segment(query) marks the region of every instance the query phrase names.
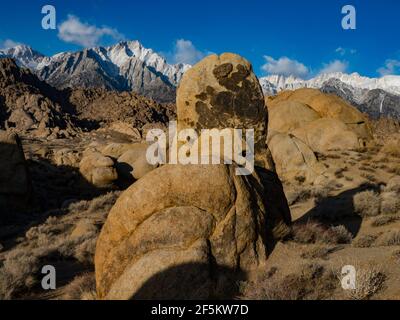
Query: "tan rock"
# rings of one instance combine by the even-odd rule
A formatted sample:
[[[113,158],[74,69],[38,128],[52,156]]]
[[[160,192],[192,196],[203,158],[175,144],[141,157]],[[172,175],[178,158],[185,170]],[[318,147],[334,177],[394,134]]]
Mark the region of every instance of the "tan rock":
[[[265,147],[267,132],[267,112],[264,106],[264,97],[258,80],[252,70],[251,64],[243,58],[235,54],[225,53],[219,56],[211,54],[186,72],[179,86],[177,94],[177,105],[178,131],[189,128],[197,129],[198,133],[202,129],[223,129],[227,128],[254,129],[255,133],[255,155],[258,165],[265,166]]]
[[[317,112],[307,105],[300,102],[294,101],[282,101],[284,102],[277,103],[270,107],[268,103],[267,105],[269,108],[269,132],[271,130],[284,133],[288,133],[311,122],[320,118],[320,116]]]
[[[331,150],[350,150],[359,148],[364,146],[361,138],[343,122],[339,120],[331,118],[321,118],[310,123],[300,128],[294,130],[290,133],[310,147],[313,151],[322,153]]]
[[[104,156],[100,153],[96,151],[86,151],[81,161],[79,168],[80,172],[84,178],[95,186],[100,188],[104,187],[108,187],[112,185],[112,183],[118,179],[117,171],[114,167],[114,161],[109,157]]]
[[[137,180],[141,178],[146,174],[157,167],[149,164],[146,158],[146,153],[148,148],[148,144],[136,144],[131,146],[129,150],[125,152],[118,158],[117,163],[117,167],[118,173],[121,178]]]
[[[166,165],[151,172],[134,184],[122,194],[112,209],[102,230],[97,245],[95,259],[97,290],[101,299],[128,299],[173,298],[200,299],[212,297],[227,273],[219,273],[217,266],[228,268],[232,274],[240,270],[250,270],[266,260],[266,237],[272,238],[274,231],[288,229],[286,224],[288,216],[288,210],[286,200],[278,205],[279,198],[274,194],[268,204],[264,195],[267,191],[256,173],[252,177],[236,176],[233,166],[219,165]],[[275,185],[275,191],[279,193],[279,187]],[[173,269],[182,270],[178,273],[174,273]],[[257,187],[253,186],[254,181],[258,181]]]
[[[295,177],[304,177],[308,183],[312,183],[316,178],[324,173],[325,169],[323,165],[319,163],[313,151],[303,142],[294,136],[283,133],[273,132],[269,133],[268,145],[275,163],[276,171],[280,178],[286,181],[295,181]]]

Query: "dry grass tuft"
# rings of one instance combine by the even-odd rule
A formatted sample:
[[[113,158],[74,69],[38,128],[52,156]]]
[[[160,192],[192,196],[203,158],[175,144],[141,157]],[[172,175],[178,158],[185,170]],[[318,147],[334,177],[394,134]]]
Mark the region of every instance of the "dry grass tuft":
[[[354,208],[356,213],[363,217],[377,216],[380,212],[380,195],[375,192],[371,190],[367,190],[359,193],[354,196],[353,201]]]
[[[395,246],[400,245],[400,231],[398,230],[393,230],[384,234],[380,237],[378,241],[378,245],[383,246]]]
[[[314,263],[304,265],[298,273],[285,276],[281,276],[276,274],[268,278],[268,277],[255,282],[246,283],[242,291],[245,299],[264,300],[315,300],[328,298],[336,288],[338,284],[337,278],[333,272],[329,272],[321,265]]]
[[[342,244],[351,242],[352,236],[351,234],[343,225],[331,227],[327,227],[319,223],[315,222],[308,222],[304,224],[298,224],[293,226],[293,241],[298,243],[307,244],[314,243],[337,244]]]
[[[96,300],[97,295],[96,294],[96,288],[95,277],[93,273],[85,273],[85,274],[75,277],[74,280],[65,287],[64,292],[62,299],[65,300]]]
[[[346,291],[349,298],[353,300],[365,300],[369,299],[383,288],[386,276],[382,270],[375,266],[371,265],[366,267],[356,268],[356,287],[354,290],[350,290]]]
[[[375,242],[378,237],[377,235],[363,235],[359,237],[352,242],[352,246],[358,248],[368,248],[372,246]]]

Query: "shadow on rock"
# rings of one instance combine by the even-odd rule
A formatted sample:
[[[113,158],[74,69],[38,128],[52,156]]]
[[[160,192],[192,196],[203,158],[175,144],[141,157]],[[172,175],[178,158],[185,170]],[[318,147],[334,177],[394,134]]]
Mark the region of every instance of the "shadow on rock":
[[[131,298],[131,300],[195,300],[218,299],[233,299],[239,296],[239,282],[247,279],[246,273],[221,266],[213,266],[214,264],[190,263],[172,267],[156,274],[146,281],[136,293]]]

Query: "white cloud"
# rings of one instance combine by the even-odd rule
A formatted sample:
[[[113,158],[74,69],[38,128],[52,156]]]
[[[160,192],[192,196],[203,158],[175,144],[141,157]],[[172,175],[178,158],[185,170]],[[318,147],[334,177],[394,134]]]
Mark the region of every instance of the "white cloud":
[[[309,75],[309,68],[302,63],[295,60],[290,59],[287,57],[281,57],[277,60],[270,56],[264,56],[266,63],[261,67],[263,71],[269,74],[275,74],[287,76],[291,76],[290,75],[303,78]]]
[[[73,15],[68,15],[68,19],[60,24],[58,27],[58,37],[62,40],[69,43],[73,43],[85,47],[92,47],[96,46],[100,44],[104,37],[110,37],[115,40],[120,40],[124,38],[122,34],[115,29],[107,27],[98,27],[94,25],[91,25],[85,22],[81,22],[79,18]]]
[[[334,60],[329,63],[325,64],[323,64],[324,66],[320,72],[320,74],[329,73],[342,72],[346,72],[348,68],[348,64],[349,65],[347,61]]]
[[[10,39],[7,39],[3,41],[0,41],[0,49],[6,49],[14,47],[18,45],[21,45],[21,43],[14,41]]]
[[[355,49],[351,49],[340,47],[339,47],[334,51],[337,53],[341,56],[343,56],[347,54],[353,54],[357,53],[357,50]]]
[[[207,53],[201,51],[197,49],[196,48],[190,40],[180,39],[175,43],[172,55],[172,59],[174,63],[184,63],[193,65],[206,56]]]
[[[400,61],[398,60],[393,59],[389,59],[385,61],[385,65],[377,70],[380,75],[383,76],[388,75],[392,75],[400,72]]]

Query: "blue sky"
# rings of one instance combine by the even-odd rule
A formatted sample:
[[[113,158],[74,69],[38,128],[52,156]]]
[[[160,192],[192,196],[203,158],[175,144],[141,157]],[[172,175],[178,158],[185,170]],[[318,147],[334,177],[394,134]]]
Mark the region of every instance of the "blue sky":
[[[138,40],[146,46],[164,54],[170,62],[194,62],[210,52],[219,53],[228,51],[241,54],[253,63],[254,69],[259,76],[269,73],[294,74],[307,78],[327,70],[332,71],[358,72],[363,75],[400,74],[400,1],[396,0],[307,0],[299,1],[235,0],[191,1],[155,0],[151,1],[119,0],[45,0],[14,1],[4,1],[0,13],[0,47],[6,47],[13,43],[24,43],[47,55],[55,54],[62,51],[79,50],[82,46],[94,44],[99,45],[111,44],[121,39]],[[56,7],[58,30],[42,30],[41,25],[41,7],[49,3]],[[347,3],[357,8],[357,30],[343,30],[341,26],[341,9]],[[81,28],[90,26],[89,32]]]

